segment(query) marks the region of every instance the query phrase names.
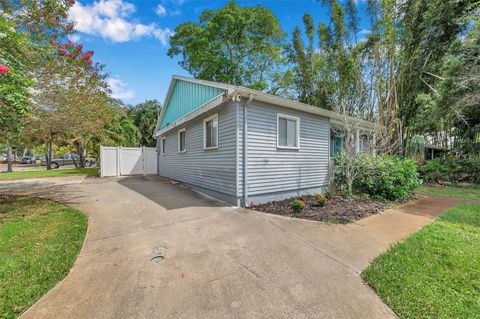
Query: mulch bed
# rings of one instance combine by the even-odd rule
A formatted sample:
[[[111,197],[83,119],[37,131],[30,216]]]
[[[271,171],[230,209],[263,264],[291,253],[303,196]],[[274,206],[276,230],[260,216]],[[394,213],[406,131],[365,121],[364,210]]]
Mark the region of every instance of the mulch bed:
[[[375,214],[382,212],[385,208],[385,203],[379,201],[369,200],[357,198],[347,199],[340,196],[336,196],[331,199],[326,201],[323,207],[319,206],[314,196],[303,196],[306,206],[301,212],[295,213],[289,204],[294,198],[257,205],[253,205],[249,208],[259,211],[267,213],[291,217],[320,221],[326,222],[346,224],[366,217]]]

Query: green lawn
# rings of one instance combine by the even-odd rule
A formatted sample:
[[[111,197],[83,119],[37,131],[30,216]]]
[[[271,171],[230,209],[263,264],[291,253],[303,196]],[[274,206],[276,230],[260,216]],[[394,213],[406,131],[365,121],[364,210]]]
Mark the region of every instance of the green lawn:
[[[83,169],[66,169],[44,170],[27,171],[9,172],[11,173],[4,172],[0,172],[0,180],[28,179],[31,178],[56,177],[68,176],[89,175],[93,175],[98,176],[98,168],[85,168]]]
[[[432,186],[424,185],[420,187],[419,191],[426,194],[434,196],[439,196],[452,197],[470,200],[480,200],[480,185],[474,185],[461,187],[443,186]]]
[[[374,261],[362,274],[364,279],[392,309],[402,318],[480,318],[480,205],[461,205],[449,210],[435,221],[409,237],[404,241],[396,244],[387,252],[377,257]]]
[[[33,304],[57,283],[66,276],[73,264],[82,246],[87,227],[87,217],[79,211],[59,203],[42,199],[26,197],[0,196],[0,318],[16,318]]]

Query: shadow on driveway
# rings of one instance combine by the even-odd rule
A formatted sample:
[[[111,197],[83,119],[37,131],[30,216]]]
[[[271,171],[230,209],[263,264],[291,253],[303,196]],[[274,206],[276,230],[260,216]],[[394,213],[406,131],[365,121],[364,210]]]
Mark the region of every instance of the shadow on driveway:
[[[117,181],[118,183],[158,204],[168,210],[180,209],[190,207],[230,207],[231,205],[213,198],[210,198],[200,194],[189,187],[182,184],[174,184],[165,182],[154,176],[132,176],[122,178]]]

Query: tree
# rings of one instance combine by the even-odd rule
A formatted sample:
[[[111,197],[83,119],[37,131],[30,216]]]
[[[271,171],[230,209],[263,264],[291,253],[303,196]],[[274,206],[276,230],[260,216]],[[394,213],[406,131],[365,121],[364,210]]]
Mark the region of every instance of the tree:
[[[48,1],[27,0],[23,1],[0,1],[2,5],[2,12],[0,16],[1,40],[0,57],[13,67],[6,66],[9,70],[7,76],[2,78],[2,93],[3,101],[2,110],[7,117],[2,124],[3,133],[8,141],[19,137],[18,132],[26,129],[25,123],[34,121],[34,115],[29,113],[34,110],[31,106],[37,103],[31,93],[37,89],[45,90],[44,86],[37,86],[41,80],[38,75],[49,73],[44,71],[54,69],[57,61],[53,56],[59,40],[72,32],[73,26],[66,21],[69,7],[73,5],[72,1],[66,0]],[[32,90],[27,90],[28,85]],[[22,115],[21,119],[16,115]]]
[[[102,65],[92,63],[93,51],[84,51],[82,45],[68,42],[64,44],[56,44],[60,48],[54,54],[52,58],[54,62],[37,71],[36,76],[38,80],[38,90],[34,97],[37,102],[35,110],[35,116],[30,124],[32,136],[37,136],[46,144],[45,155],[47,162],[47,169],[50,169],[50,162],[52,155],[52,144],[69,139],[74,140],[80,158],[79,167],[83,167],[85,153],[84,148],[85,140],[100,132],[103,128],[103,119],[108,115],[109,107],[109,98],[107,92],[108,87],[105,81],[106,76],[102,74]]]
[[[288,60],[292,65],[294,77],[292,82],[296,94],[296,98],[301,102],[331,110],[333,106],[330,99],[332,91],[333,79],[329,63],[331,58],[326,51],[319,50],[327,45],[330,38],[326,33],[325,25],[320,24],[318,29],[319,49],[315,50],[314,40],[315,36],[315,28],[313,20],[309,14],[303,15],[303,21],[308,41],[308,46],[306,47],[303,40],[300,28],[296,27],[293,33],[292,42],[287,49]]]
[[[141,136],[140,141],[141,146],[155,146],[155,142],[153,136],[154,131],[157,120],[160,113],[161,108],[161,104],[156,100],[149,100],[147,101],[128,108],[128,114],[131,119],[140,132]]]
[[[276,18],[267,8],[261,6],[251,7],[241,7],[232,1],[222,8],[217,10],[206,10],[201,14],[199,23],[188,22],[180,25],[175,29],[175,33],[170,39],[170,47],[167,54],[171,57],[181,55],[182,59],[179,64],[196,78],[222,82],[235,85],[239,85],[261,90],[267,89],[276,67],[281,58],[281,48],[284,35]]]
[[[33,54],[32,43],[28,35],[21,31],[17,30],[17,26],[12,19],[2,13],[0,16],[0,129],[1,127],[0,136],[4,142],[8,145],[8,171],[12,172],[12,143],[18,138],[24,126],[24,123],[31,110],[31,102],[29,99],[29,89],[33,86],[33,82],[28,67],[29,60]]]
[[[135,124],[132,118],[129,117],[127,109],[118,101],[112,100],[110,106],[112,117],[107,119],[104,124],[103,134],[97,136],[94,143],[108,145],[119,145],[127,147],[136,147],[140,146],[141,133]]]
[[[435,137],[446,147],[450,145],[454,146],[454,151],[461,157],[474,156],[480,154],[480,50],[480,15],[477,11],[472,19],[473,23],[465,37],[458,39],[452,43],[447,54],[440,61],[441,65],[436,85],[432,86],[429,93],[419,94],[415,102],[419,104],[421,112],[417,112],[412,130]],[[449,134],[438,134],[444,132]]]
[[[401,31],[398,40],[400,60],[397,73],[398,115],[400,122],[402,134],[399,141],[407,140],[416,133],[414,129],[418,114],[422,113],[422,106],[418,102],[418,96],[422,94],[429,94],[439,79],[442,58],[446,55],[451,45],[472,21],[468,18],[471,11],[475,9],[475,1],[467,0],[406,0],[399,3],[396,8],[400,12],[398,21]]]

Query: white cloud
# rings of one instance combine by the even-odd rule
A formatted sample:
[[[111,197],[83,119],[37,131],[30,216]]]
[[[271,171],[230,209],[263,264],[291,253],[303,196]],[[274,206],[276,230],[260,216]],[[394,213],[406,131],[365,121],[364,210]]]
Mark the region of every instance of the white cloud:
[[[76,43],[78,43],[80,41],[81,37],[80,35],[76,34],[71,34],[73,35],[69,35],[68,38],[71,42]]]
[[[139,23],[129,20],[130,16],[137,10],[133,4],[120,0],[101,0],[90,5],[83,5],[77,1],[71,8],[69,12],[69,20],[75,23],[75,30],[90,35],[97,35],[115,42],[125,42],[142,37],[150,36],[160,40],[163,45],[167,44],[168,37],[173,32],[168,28],[159,28],[155,23],[147,24]],[[157,35],[162,34],[162,36]]]
[[[181,14],[182,12],[180,7],[184,4],[186,0],[160,0],[161,3],[157,5],[156,9],[155,11],[158,16],[166,16],[167,14],[170,16],[177,16]]]
[[[157,15],[161,17],[166,15],[167,14],[167,10],[166,9],[162,4],[158,4],[155,11]]]
[[[370,34],[371,32],[371,30],[367,29],[363,29],[359,31],[359,34],[364,34],[362,35]]]
[[[112,78],[108,78],[107,82],[112,92],[111,96],[114,98],[123,100],[127,100],[131,99],[136,96],[135,95],[135,91],[129,88],[128,89],[128,84],[124,82],[119,79]]]

